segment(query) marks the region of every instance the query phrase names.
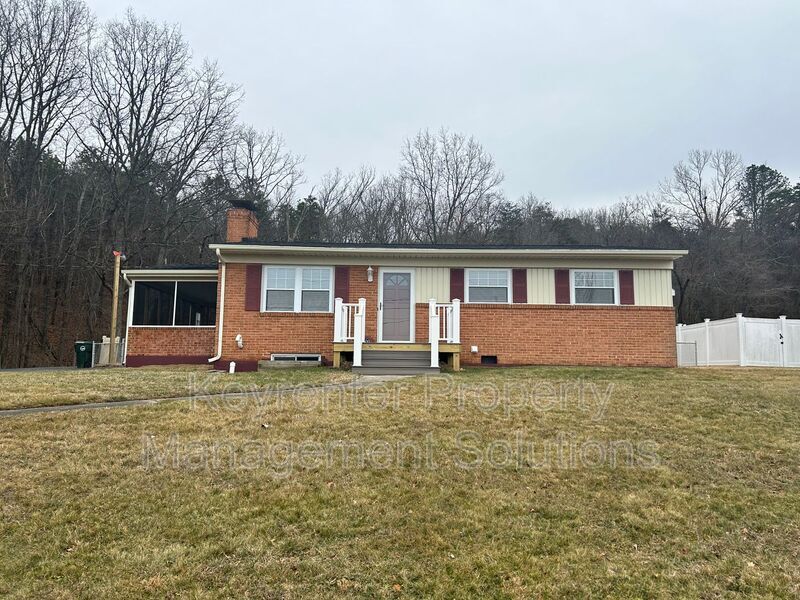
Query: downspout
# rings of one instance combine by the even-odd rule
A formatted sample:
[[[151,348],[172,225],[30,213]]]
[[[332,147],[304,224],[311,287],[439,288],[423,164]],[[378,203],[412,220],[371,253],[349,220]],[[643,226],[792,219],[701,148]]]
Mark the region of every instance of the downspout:
[[[216,253],[221,267],[221,276],[220,281],[221,285],[219,314],[218,331],[217,350],[216,355],[208,359],[209,364],[220,360],[222,354],[223,334],[224,311],[225,293],[225,286],[226,266],[221,254],[220,249],[216,249]]]
[[[127,352],[129,332],[129,325],[132,321],[132,314],[133,299],[132,295],[133,289],[133,283],[123,271],[122,276],[126,284],[129,296],[128,299],[128,307],[126,312],[125,339],[123,351],[122,364],[126,366],[127,356]]]

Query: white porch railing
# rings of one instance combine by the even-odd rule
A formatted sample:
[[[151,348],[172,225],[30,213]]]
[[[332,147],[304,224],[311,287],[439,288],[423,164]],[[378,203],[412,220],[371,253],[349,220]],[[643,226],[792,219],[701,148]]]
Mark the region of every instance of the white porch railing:
[[[429,302],[429,316],[437,315],[439,319],[439,324],[436,337],[440,342],[449,343],[460,343],[460,302],[457,298],[448,304],[437,303],[432,298]]]
[[[334,305],[334,342],[341,343],[353,342],[353,366],[361,367],[362,349],[365,338],[365,330],[366,300],[361,297],[357,303],[344,303],[341,298],[336,298]]]
[[[429,299],[429,342],[431,345],[431,367],[439,367],[439,346],[440,342],[447,343],[460,343],[460,300],[454,299],[450,304],[443,304],[437,303],[435,299]]]

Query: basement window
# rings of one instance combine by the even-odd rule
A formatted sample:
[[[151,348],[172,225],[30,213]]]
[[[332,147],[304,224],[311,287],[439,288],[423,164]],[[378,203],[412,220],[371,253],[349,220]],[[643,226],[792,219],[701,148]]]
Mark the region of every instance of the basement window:
[[[216,318],[217,281],[135,281],[133,285],[133,303],[131,319],[131,326],[170,326],[189,327],[214,326]]]
[[[321,363],[322,357],[318,354],[272,354],[270,358],[271,362],[290,362],[304,364],[312,364]]]

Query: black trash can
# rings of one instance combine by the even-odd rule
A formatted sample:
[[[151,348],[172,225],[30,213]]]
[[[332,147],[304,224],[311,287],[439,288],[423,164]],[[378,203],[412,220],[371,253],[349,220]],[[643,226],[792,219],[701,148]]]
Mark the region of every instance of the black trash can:
[[[92,368],[93,343],[92,341],[76,341],[75,346],[76,368]]]

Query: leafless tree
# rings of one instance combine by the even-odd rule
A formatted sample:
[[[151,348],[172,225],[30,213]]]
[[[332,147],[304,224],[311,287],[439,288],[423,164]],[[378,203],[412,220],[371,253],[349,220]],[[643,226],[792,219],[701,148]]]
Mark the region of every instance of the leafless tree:
[[[739,156],[733,152],[725,150],[691,150],[686,161],[679,162],[673,169],[673,175],[660,184],[660,191],[663,201],[676,209],[676,216],[686,225],[703,230],[718,229],[728,224],[740,205],[737,185],[743,175],[742,162]]]
[[[325,174],[315,192],[315,196],[321,209],[323,220],[323,227],[322,236],[327,239],[335,236],[342,241],[354,241],[358,234],[355,228],[351,227],[355,222],[366,201],[367,196],[375,181],[375,172],[372,167],[364,166],[354,172],[346,173],[338,169]]]
[[[355,241],[381,243],[408,243],[415,240],[415,212],[412,207],[405,180],[401,177],[394,175],[386,175],[377,180],[367,191],[363,199],[359,213],[354,221],[357,237]]]
[[[81,227],[81,210],[75,210],[72,194],[65,190],[70,185],[61,169],[53,168],[53,154],[64,146],[67,124],[77,123],[84,108],[86,67],[85,50],[90,38],[93,20],[86,6],[77,0],[0,0],[0,217],[4,225],[0,241],[0,279],[5,283],[0,322],[0,360],[9,355],[22,362],[33,352],[41,352],[52,360],[58,356],[50,337],[51,324],[67,294],[69,265],[74,258],[74,250],[63,236]]]
[[[268,219],[277,211],[290,204],[295,198],[297,187],[303,180],[303,158],[288,151],[283,138],[276,131],[260,132],[251,127],[240,127],[236,133],[235,143],[231,145],[223,152],[220,172],[224,173],[239,197],[244,200],[258,204],[263,215]]]
[[[457,240],[475,225],[475,220],[484,205],[493,203],[501,197],[500,185],[504,177],[497,168],[492,157],[474,138],[442,129],[435,134],[425,130],[405,142],[402,152],[401,175],[406,181],[410,195],[421,214],[418,221],[420,239],[433,243]]]
[[[124,241],[143,243],[146,235],[158,232],[156,239],[148,240],[159,247],[158,261],[164,259],[178,232],[193,229],[207,216],[195,200],[200,183],[215,170],[219,155],[234,142],[236,111],[239,99],[238,89],[225,83],[217,66],[207,62],[197,69],[192,65],[190,50],[176,27],[141,19],[129,11],[123,20],[110,22],[104,29],[101,41],[92,51],[90,59],[91,102],[90,135],[82,138],[87,148],[107,172],[114,199],[108,216]],[[161,216],[160,226],[136,230],[135,221],[143,213]]]
[[[62,133],[68,124],[77,124],[79,113],[84,109],[86,68],[85,52],[93,26],[93,19],[84,3],[77,0],[0,0],[0,145],[7,149],[20,140],[25,144],[26,168],[40,157]]]

